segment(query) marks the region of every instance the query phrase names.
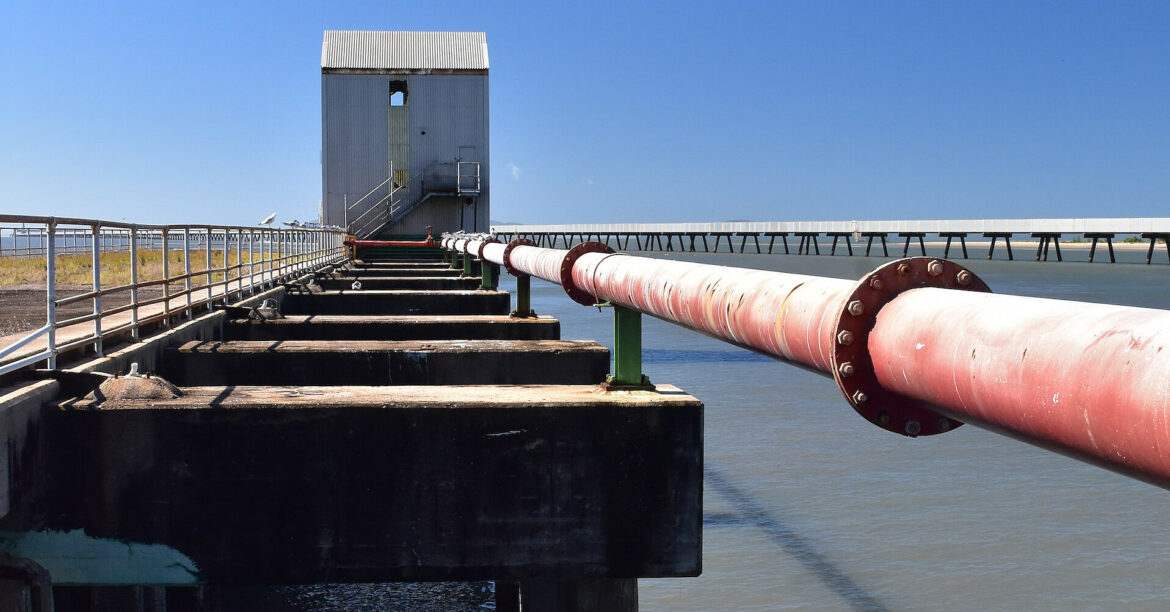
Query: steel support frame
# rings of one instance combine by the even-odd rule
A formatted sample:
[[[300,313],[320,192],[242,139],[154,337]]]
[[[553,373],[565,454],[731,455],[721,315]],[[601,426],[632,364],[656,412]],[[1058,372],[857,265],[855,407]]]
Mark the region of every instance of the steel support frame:
[[[642,388],[650,386],[650,381],[642,372],[642,312],[623,306],[611,304],[614,318],[614,335],[613,370],[606,383],[609,388]]]

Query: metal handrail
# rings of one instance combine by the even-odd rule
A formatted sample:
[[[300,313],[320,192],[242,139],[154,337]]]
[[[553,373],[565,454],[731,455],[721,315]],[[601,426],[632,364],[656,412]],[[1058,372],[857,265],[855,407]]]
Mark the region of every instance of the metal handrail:
[[[103,356],[103,339],[129,331],[132,339],[138,340],[142,325],[161,320],[168,326],[177,315],[193,320],[197,308],[206,305],[210,311],[214,302],[242,299],[275,286],[293,276],[345,258],[345,230],[338,227],[281,228],[220,225],[157,225],[45,216],[0,214],[0,224],[39,225],[16,228],[30,240],[35,236],[46,263],[46,324],[0,349],[0,359],[9,358],[38,339],[46,337],[46,347],[34,353],[18,356],[6,363],[0,363],[0,376],[45,360],[48,369],[55,369],[59,353],[92,343],[95,355]],[[59,255],[79,255],[81,250],[58,250],[58,237],[87,236],[93,280],[89,291],[59,299],[56,266]],[[130,251],[130,283],[103,288],[101,254],[112,251]],[[160,250],[140,245],[140,237],[159,244],[162,251],[162,279],[139,280],[139,252]],[[58,318],[57,308],[89,300],[93,306],[89,313],[64,319]],[[57,331],[88,323],[92,325],[90,332],[58,342]],[[129,291],[130,302],[110,308],[103,307],[102,297]],[[203,243],[204,270],[192,268],[192,245]],[[162,296],[139,300],[139,290],[162,285]],[[171,274],[171,255],[182,252],[182,269]],[[130,321],[113,321],[109,317],[130,311]],[[163,304],[160,312],[141,312],[143,308]],[[222,253],[223,263],[217,267],[212,255]],[[195,283],[196,277],[205,277],[204,283]],[[231,262],[231,249],[235,250],[235,263]]]
[[[366,230],[374,226],[369,220],[359,225],[360,221],[372,212],[379,210],[381,205],[389,200],[388,209],[393,209],[394,201],[394,194],[404,189],[405,185],[396,185],[394,181],[395,170],[393,160],[389,165],[389,174],[387,179],[381,181],[360,198],[350,205],[347,196],[343,196],[343,202],[344,224],[347,231],[351,234],[361,235]],[[351,221],[348,213],[388,183],[387,193],[363,211]],[[387,219],[392,215],[388,212]],[[385,225],[384,221],[381,225]]]
[[[359,204],[359,203],[379,189],[389,181],[392,180],[392,175],[381,182],[374,187],[368,192],[352,204],[347,205],[347,210],[351,210]]]
[[[456,192],[461,195],[465,193],[470,193],[479,194],[481,190],[481,181],[480,162],[468,161],[456,161]],[[463,184],[464,177],[470,178],[474,178],[474,189],[464,189]],[[464,166],[469,166],[474,169],[474,173],[464,174],[463,170]]]

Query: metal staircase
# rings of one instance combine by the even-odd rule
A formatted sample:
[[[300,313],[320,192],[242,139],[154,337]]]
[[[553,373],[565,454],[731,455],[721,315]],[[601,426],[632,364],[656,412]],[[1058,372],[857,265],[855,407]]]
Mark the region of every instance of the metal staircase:
[[[361,239],[369,238],[400,221],[429,200],[439,197],[478,197],[481,192],[480,162],[456,160],[451,162],[435,162],[422,172],[421,195],[415,202],[403,203],[400,194],[407,186],[394,180],[394,167],[390,166],[390,177],[375,186],[353,204],[346,203],[346,223],[347,231]],[[371,204],[367,203],[375,193],[382,193],[389,183],[390,187],[383,196]]]

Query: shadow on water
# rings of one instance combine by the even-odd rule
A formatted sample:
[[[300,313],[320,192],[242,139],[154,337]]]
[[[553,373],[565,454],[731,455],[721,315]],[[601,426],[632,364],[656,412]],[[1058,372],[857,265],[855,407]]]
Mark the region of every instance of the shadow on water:
[[[816,549],[815,545],[778,519],[770,514],[767,509],[734,484],[721,472],[708,466],[704,470],[706,483],[727,500],[746,521],[765,532],[769,538],[816,576],[824,585],[841,598],[854,610],[879,611],[887,609],[883,604],[854,581]],[[715,522],[726,524],[730,523],[725,516],[719,516]]]

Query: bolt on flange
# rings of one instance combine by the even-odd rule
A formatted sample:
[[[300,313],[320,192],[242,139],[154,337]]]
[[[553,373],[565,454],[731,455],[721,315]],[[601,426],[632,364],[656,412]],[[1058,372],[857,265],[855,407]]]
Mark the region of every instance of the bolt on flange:
[[[986,285],[974,274],[952,261],[926,257],[915,257],[890,262],[862,277],[843,301],[837,316],[833,350],[830,356],[829,369],[842,392],[857,412],[871,422],[888,431],[911,437],[943,433],[963,424],[936,413],[927,403],[887,391],[880,383],[868,351],[867,337],[883,307],[903,292],[918,288],[928,287],[961,290],[988,291]]]

